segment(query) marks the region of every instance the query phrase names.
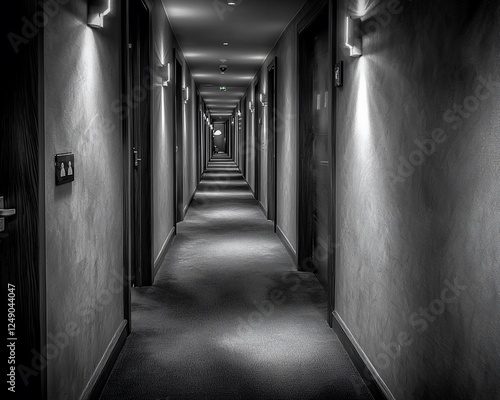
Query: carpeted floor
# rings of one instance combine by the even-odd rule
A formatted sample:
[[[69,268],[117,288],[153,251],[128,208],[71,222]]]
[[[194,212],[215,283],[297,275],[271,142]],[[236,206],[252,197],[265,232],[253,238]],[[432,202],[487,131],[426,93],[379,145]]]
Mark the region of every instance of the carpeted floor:
[[[132,333],[128,338],[102,394],[101,399],[160,399],[373,399],[326,320],[326,294],[312,273],[296,273],[292,260],[267,221],[234,163],[222,155],[210,163],[210,169],[204,176],[184,222],[179,225],[178,234],[169,250],[153,286],[133,289],[132,300]]]

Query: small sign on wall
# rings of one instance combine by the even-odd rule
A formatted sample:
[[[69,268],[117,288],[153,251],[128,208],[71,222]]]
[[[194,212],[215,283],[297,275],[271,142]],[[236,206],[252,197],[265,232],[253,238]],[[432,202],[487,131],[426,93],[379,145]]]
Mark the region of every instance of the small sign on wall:
[[[75,181],[74,180],[75,172],[74,153],[64,153],[62,154],[57,154],[55,157],[55,173],[56,185],[61,185]]]

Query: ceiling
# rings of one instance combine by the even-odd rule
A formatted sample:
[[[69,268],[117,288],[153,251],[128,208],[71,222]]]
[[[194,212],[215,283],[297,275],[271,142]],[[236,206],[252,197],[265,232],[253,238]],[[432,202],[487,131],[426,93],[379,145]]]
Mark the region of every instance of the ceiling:
[[[194,79],[212,116],[229,116],[236,107],[254,77],[284,30],[301,8],[306,0],[234,0],[235,5],[228,5],[229,0],[162,0],[166,12],[174,33],[190,68]],[[227,65],[227,70],[223,75],[219,69],[220,64]],[[228,91],[222,92],[220,86],[225,86]],[[229,45],[222,45],[225,41]]]

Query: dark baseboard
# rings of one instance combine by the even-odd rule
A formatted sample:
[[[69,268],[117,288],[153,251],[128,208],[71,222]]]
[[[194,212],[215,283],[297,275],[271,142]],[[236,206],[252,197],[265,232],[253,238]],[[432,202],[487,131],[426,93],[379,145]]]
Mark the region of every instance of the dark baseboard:
[[[290,255],[295,265],[297,265],[297,253],[296,253],[288,239],[279,226],[277,224],[276,229],[276,233],[286,249]]]
[[[267,211],[262,203],[262,202],[259,201],[259,205],[265,217],[267,218]]]
[[[249,189],[253,197],[255,198],[255,193],[248,181],[245,177],[243,177],[248,186]]]
[[[189,208],[191,205],[194,199],[195,193],[196,195],[197,186],[196,186],[190,197],[190,198],[186,206],[184,207],[183,212],[183,221],[185,217]]]
[[[127,321],[123,320],[113,337],[99,363],[82,394],[79,400],[98,400],[110,375],[114,365],[123,346],[127,337]]]
[[[166,254],[172,243],[175,236],[176,231],[175,227],[173,227],[167,237],[155,261],[154,262],[154,273],[153,280],[162,264]]]
[[[385,383],[377,372],[375,368],[351,334],[349,330],[338,313],[334,310],[332,321],[332,327],[359,373],[372,395],[377,400],[396,400]]]

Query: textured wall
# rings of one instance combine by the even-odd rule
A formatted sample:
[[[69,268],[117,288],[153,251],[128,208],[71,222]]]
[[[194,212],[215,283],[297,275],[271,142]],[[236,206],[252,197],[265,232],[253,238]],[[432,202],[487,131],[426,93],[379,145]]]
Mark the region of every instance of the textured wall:
[[[187,207],[199,181],[197,167],[197,159],[198,155],[197,140],[198,131],[197,116],[198,111],[196,97],[197,89],[187,64],[183,58],[183,68],[185,87],[189,87],[189,100],[184,106],[184,179],[184,205]]]
[[[499,263],[500,189],[499,184],[500,70],[500,9],[497,1],[459,1],[427,0],[418,2],[356,1],[344,0],[339,7],[339,33],[343,32],[346,12],[363,18],[363,57],[351,59],[343,47],[338,48],[338,58],[345,61],[344,87],[337,94],[337,166],[339,254],[337,262],[336,291],[337,311],[397,399],[500,399],[500,321],[498,317],[500,285]]]
[[[122,142],[121,123],[118,113],[113,113],[111,103],[120,97],[121,90],[120,71],[120,11],[117,6],[105,21],[105,28],[101,30],[92,29],[87,26],[87,2],[82,0],[67,2],[57,14],[50,18],[45,30],[45,93],[46,173],[47,301],[47,319],[48,343],[56,347],[48,362],[48,399],[78,399],[123,318],[122,270],[123,266],[123,207]],[[54,154],[71,151],[75,154],[75,183],[56,187],[54,181]]]
[[[156,72],[152,91],[153,97],[153,197],[154,235],[153,239],[154,249],[154,260],[158,258],[171,230],[174,226],[173,204],[175,200],[173,167],[175,161],[173,157],[174,135],[174,105],[175,87],[173,83],[167,87],[160,87],[161,73],[159,66],[171,63],[172,69],[172,80],[174,77],[174,48],[177,49],[183,68],[183,87],[189,87],[189,102],[183,105],[183,149],[184,170],[183,200],[186,207],[199,181],[197,158],[198,153],[196,136],[198,132],[197,113],[198,111],[196,97],[197,90],[188,67],[185,61],[174,36],[163,6],[161,0],[154,0],[152,9],[153,21],[152,50],[152,58]]]
[[[173,83],[166,88],[161,85],[163,71],[158,67],[170,63],[173,67],[173,43],[175,40],[163,7],[160,1],[154,1],[152,12],[153,17],[152,52],[153,68],[156,68],[156,77],[153,81],[152,94],[153,119],[152,124],[153,148],[153,218],[154,222],[153,243],[154,260],[158,257],[174,225],[174,219],[173,210],[175,199],[173,166],[175,162],[173,155],[174,137],[173,113],[174,89]],[[173,68],[172,66],[172,80],[173,78]]]
[[[297,25],[318,1],[310,0],[304,6],[282,34],[276,46],[268,56],[261,69],[259,75],[265,91],[267,94],[267,69],[271,62],[277,57],[277,80],[276,84],[277,98],[277,130],[276,134],[277,156],[277,225],[295,251],[297,247],[297,167],[298,163],[297,156],[298,130],[298,104],[297,91],[298,73],[297,38]],[[266,155],[261,158],[266,162],[262,172],[262,184],[267,183],[267,145],[265,143],[263,151]],[[265,116],[264,141],[267,143],[267,110]],[[267,206],[267,185],[264,189],[265,203]]]
[[[246,111],[245,117],[246,140],[245,149],[246,175],[246,179],[250,186],[253,191],[255,190],[255,131],[254,114],[248,109],[248,105],[251,100],[255,105],[254,88],[254,82],[252,82],[248,89],[246,93],[246,104],[243,105]]]

